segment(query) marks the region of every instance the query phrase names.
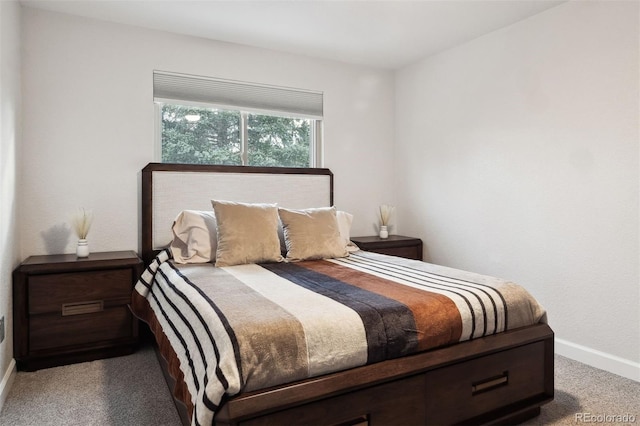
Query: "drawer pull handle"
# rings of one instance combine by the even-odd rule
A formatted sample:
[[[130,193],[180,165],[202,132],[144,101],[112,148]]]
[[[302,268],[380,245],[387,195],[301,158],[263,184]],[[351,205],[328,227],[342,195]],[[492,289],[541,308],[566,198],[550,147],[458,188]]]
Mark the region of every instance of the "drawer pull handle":
[[[104,310],[104,305],[102,300],[98,301],[91,301],[74,303],[62,304],[62,316],[67,316],[85,314],[91,313],[100,312]]]
[[[369,424],[369,416],[367,415],[362,415],[362,416],[340,423],[334,426],[368,426]]]
[[[489,391],[502,386],[508,385],[508,371],[505,371],[500,375],[489,378],[472,384],[472,396],[481,393]]]

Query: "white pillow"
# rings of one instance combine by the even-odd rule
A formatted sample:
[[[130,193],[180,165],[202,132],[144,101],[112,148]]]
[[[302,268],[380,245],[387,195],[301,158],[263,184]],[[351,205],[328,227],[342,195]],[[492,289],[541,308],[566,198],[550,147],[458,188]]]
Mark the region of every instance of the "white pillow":
[[[184,210],[178,214],[172,226],[172,230],[174,237],[170,245],[170,250],[176,263],[182,264],[191,263],[204,263],[214,261],[217,247],[217,226],[215,214],[211,211]]]
[[[350,237],[350,232],[353,219],[353,215],[347,212],[338,210],[336,213],[340,235],[344,242],[347,248],[347,252],[353,252],[359,250],[359,249],[355,244],[351,242]]]

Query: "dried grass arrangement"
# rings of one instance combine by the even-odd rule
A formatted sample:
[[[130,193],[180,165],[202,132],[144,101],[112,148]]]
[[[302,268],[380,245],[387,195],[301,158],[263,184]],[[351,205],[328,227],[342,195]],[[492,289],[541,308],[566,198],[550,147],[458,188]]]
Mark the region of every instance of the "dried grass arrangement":
[[[89,231],[91,227],[93,219],[93,215],[92,211],[88,211],[83,208],[81,208],[74,214],[72,223],[75,231],[78,238],[82,240],[86,239]]]
[[[382,226],[388,226],[393,213],[395,209],[395,207],[390,205],[382,204],[379,209],[380,215],[380,221]]]

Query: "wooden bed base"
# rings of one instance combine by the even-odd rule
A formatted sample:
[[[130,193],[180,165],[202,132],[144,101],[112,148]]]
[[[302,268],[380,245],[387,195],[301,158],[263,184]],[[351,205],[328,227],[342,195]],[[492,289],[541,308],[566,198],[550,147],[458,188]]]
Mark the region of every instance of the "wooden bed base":
[[[223,401],[214,419],[216,425],[292,425],[296,424],[331,425],[381,425],[514,424],[539,414],[541,406],[554,398],[554,334],[547,324],[538,324],[425,352],[257,391],[236,395]],[[150,165],[143,170],[142,231],[143,258],[148,262],[155,252],[151,242],[151,191],[149,187],[152,171],[165,170],[205,173],[226,171],[224,166]],[[315,169],[302,169],[296,172],[283,168],[263,169],[258,170],[264,173],[317,173]],[[175,381],[168,372],[164,356],[159,356],[169,386],[172,391]],[[175,400],[184,423],[191,423],[183,403]],[[230,172],[238,173],[242,168],[229,167]],[[259,169],[247,168],[250,173]]]
[[[547,325],[539,324],[443,348],[258,391],[238,395],[225,400],[215,418],[215,425],[379,425],[516,424],[539,414],[542,405],[553,400],[554,392],[553,360],[554,356],[553,332]],[[175,380],[168,372],[164,356],[157,354],[170,390],[174,388]],[[174,399],[184,425],[191,424],[186,408],[182,401]]]

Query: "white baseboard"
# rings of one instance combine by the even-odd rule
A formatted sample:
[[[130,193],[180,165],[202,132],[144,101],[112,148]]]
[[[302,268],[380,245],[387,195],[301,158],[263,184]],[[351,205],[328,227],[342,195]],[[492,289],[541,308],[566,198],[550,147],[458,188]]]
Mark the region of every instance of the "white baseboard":
[[[9,366],[2,379],[0,383],[0,410],[1,412],[3,407],[16,375],[17,370],[16,366],[15,359],[11,359]]]
[[[603,370],[640,382],[640,364],[626,359],[577,344],[561,339],[555,337],[555,352],[560,355],[567,357],[599,369]]]

